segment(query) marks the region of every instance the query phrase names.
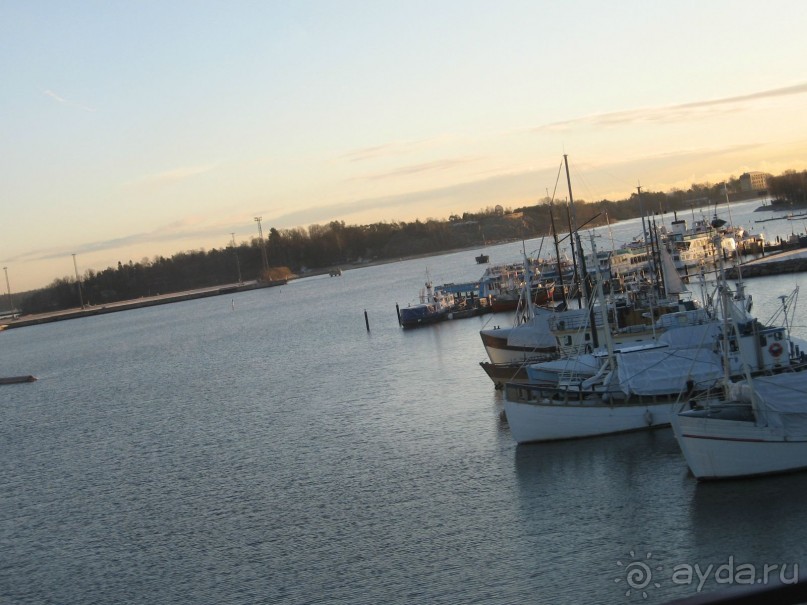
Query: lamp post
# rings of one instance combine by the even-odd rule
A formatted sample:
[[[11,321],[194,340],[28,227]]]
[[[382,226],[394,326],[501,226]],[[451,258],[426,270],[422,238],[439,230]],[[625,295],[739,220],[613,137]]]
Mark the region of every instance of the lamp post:
[[[10,312],[14,313],[14,305],[10,287],[7,269],[7,267],[3,267],[4,273],[5,271],[5,276],[7,287],[8,299],[9,297]]]
[[[72,255],[73,259],[75,274],[78,288],[78,292],[81,309],[85,308],[84,307],[83,299],[81,289],[81,283],[79,278],[79,274],[77,268],[76,258],[76,254],[74,252]]]
[[[236,248],[236,243],[234,237],[234,233],[231,233],[232,241],[232,246],[236,262],[238,281],[239,284],[243,283],[240,269],[240,265],[238,256]]]
[[[264,240],[261,223],[262,217],[254,217],[255,222],[257,222],[259,231],[259,236],[261,244],[262,261],[264,274],[268,271],[268,262],[266,250]]]

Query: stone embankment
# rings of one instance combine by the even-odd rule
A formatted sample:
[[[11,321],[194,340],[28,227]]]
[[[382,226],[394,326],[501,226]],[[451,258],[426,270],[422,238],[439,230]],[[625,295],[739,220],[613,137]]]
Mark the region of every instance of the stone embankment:
[[[250,290],[286,285],[286,279],[269,282],[263,282],[251,281],[238,284],[234,284],[139,298],[134,300],[122,301],[100,305],[87,305],[83,307],[33,315],[25,315],[3,322],[0,326],[0,330],[16,328],[90,316],[178,302],[214,296],[230,294]]]
[[[743,264],[738,267],[733,267],[726,270],[726,277],[729,279],[737,279],[739,274],[739,270],[741,270],[743,278],[751,278],[807,271],[807,249],[796,249],[772,255]]]

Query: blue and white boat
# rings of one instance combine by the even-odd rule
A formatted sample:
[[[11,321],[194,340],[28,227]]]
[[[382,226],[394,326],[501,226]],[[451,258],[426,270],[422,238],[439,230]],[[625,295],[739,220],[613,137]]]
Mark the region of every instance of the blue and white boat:
[[[425,288],[421,291],[419,303],[405,307],[399,309],[399,323],[404,328],[412,328],[439,322],[449,318],[450,313],[454,305],[454,297],[453,293],[445,291],[438,287],[434,287],[430,279],[425,282]]]

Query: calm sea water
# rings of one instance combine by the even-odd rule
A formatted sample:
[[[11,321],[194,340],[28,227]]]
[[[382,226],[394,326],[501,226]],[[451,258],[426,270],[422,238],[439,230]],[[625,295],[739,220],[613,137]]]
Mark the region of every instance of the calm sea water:
[[[699,485],[691,477],[669,429],[583,441],[516,447],[500,418],[501,397],[477,363],[485,358],[478,333],[485,324],[507,324],[507,316],[485,316],[405,332],[396,325],[395,305],[412,302],[429,273],[436,283],[476,278],[483,272],[471,251],[348,271],[340,278],[308,278],[277,288],[13,330],[0,334],[0,375],[35,374],[37,383],[0,387],[0,603],[131,603],[230,604],[279,603],[654,603],[697,594],[699,579],[686,584],[680,566],[712,570],[703,589],[712,590],[717,566],[753,565],[760,579],[763,565],[786,565],[786,579],[805,561],[807,474]],[[792,275],[748,281],[762,320],[804,276]],[[488,248],[493,262],[518,260],[519,244]],[[613,228],[625,240],[639,233],[635,221]],[[642,562],[650,572],[647,583],[629,575]],[[807,337],[802,311],[793,332]],[[784,220],[777,230],[784,235],[792,226]]]

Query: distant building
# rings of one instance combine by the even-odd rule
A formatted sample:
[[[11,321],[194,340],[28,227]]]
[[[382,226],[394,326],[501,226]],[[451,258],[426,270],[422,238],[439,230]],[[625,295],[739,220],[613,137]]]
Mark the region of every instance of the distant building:
[[[495,215],[499,216],[503,216],[504,212],[504,208],[500,205],[496,205],[494,209],[494,211]]]
[[[766,189],[766,174],[762,172],[748,172],[742,174],[739,178],[739,182],[741,191],[758,191]]]

